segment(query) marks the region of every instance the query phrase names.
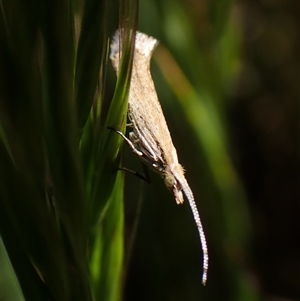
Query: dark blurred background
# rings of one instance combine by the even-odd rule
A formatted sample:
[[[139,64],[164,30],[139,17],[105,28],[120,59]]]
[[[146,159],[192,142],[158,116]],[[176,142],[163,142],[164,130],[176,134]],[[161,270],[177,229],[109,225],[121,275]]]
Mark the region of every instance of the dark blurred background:
[[[130,239],[137,217],[139,221],[125,287],[125,300],[300,300],[300,187],[299,110],[300,88],[299,1],[286,0],[242,1],[140,1],[140,30],[159,39],[162,45],[168,48],[187,77],[198,92],[200,102],[204,101],[201,97],[203,89],[211,95],[226,136],[226,148],[238,178],[238,188],[226,198],[216,181],[203,146],[189,120],[189,115],[183,113],[185,104],[179,105],[172,86],[167,84],[156,63],[152,62],[152,73],[181,164],[186,168],[186,176],[195,195],[208,241],[210,264],[207,287],[201,285],[201,251],[196,228],[187,204],[177,206],[171,194],[165,189],[163,181],[152,172],[152,185],[143,184],[133,177],[127,174],[127,234]],[[190,34],[198,50],[198,57],[181,49],[180,43],[185,44]],[[131,168],[141,169],[138,161],[125,146],[125,164]],[[227,57],[233,42],[237,44],[231,59],[218,62],[219,56]],[[200,59],[210,64],[205,70],[189,70],[206,64],[197,64]],[[136,212],[141,194],[144,195],[141,213],[138,218]],[[178,37],[178,48],[171,43],[173,35]],[[230,18],[233,29],[230,34],[227,23]],[[210,80],[213,84],[208,88],[204,87]],[[214,90],[221,91],[214,99]],[[199,119],[203,118],[199,111]]]
[[[203,287],[201,283],[202,269],[202,253],[197,231],[188,203],[178,206],[158,175],[151,172],[152,183],[149,185],[130,175],[126,175],[126,245],[127,255],[124,285],[124,300],[172,300],[273,301],[300,300],[300,129],[299,125],[300,77],[300,2],[296,0],[243,0],[239,1],[177,0],[140,0],[139,30],[160,40],[160,44],[154,54],[151,66],[152,74],[180,162],[186,168],[186,177],[194,193],[205,231],[210,258],[207,286]],[[134,170],[141,170],[139,159],[124,144],[124,166]],[[109,67],[107,94],[107,103],[111,100],[116,79],[113,70]],[[108,27],[112,35],[117,26],[119,7],[115,7]],[[10,285],[10,279],[3,277],[2,287]],[[0,265],[2,270],[7,261],[2,253]]]

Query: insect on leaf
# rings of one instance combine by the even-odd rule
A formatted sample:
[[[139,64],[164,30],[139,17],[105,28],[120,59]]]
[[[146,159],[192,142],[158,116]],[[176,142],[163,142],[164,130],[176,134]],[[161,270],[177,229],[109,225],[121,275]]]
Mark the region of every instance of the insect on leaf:
[[[128,111],[128,118],[131,124],[132,128],[128,138],[121,132],[117,131],[126,141],[134,152],[145,162],[151,166],[153,170],[160,174],[164,180],[166,186],[173,194],[178,205],[184,202],[183,193],[186,197],[190,205],[198,230],[202,246],[203,254],[203,266],[202,283],[205,285],[207,279],[208,263],[208,256],[207,245],[201,221],[194,198],[193,194],[185,178],[183,167],[179,164],[176,150],[173,144],[168,127],[161,108],[150,72],[150,62],[152,54],[158,42],[156,39],[145,34],[137,32],[135,39],[135,49],[134,53],[132,74],[129,94]],[[110,56],[112,64],[118,76],[121,53],[121,30],[118,30],[113,38],[111,45],[111,52]]]

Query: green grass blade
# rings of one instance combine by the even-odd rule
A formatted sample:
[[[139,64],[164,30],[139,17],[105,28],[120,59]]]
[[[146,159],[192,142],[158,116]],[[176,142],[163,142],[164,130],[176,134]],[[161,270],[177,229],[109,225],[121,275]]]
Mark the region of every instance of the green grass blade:
[[[114,190],[109,200],[109,206],[99,224],[99,228],[100,230],[96,235],[93,252],[91,256],[91,268],[92,278],[94,283],[96,300],[108,300],[110,301],[121,300],[122,290],[121,292],[122,285],[124,242],[124,231],[123,227],[124,223],[123,200],[123,193],[124,177],[122,173],[118,173]]]
[[[85,198],[82,171],[78,147],[79,141],[77,126],[77,119],[74,100],[74,73],[75,51],[74,28],[74,17],[71,3],[67,1],[54,1],[44,4],[44,17],[42,26],[44,56],[43,65],[44,70],[43,83],[45,88],[43,92],[45,113],[45,133],[51,180],[55,189],[55,207],[61,233],[70,263],[77,272],[77,276],[72,279],[74,287],[72,293],[74,300],[91,300],[88,276],[88,270],[85,251],[87,230],[87,207],[84,202]]]
[[[136,25],[138,6],[136,1],[129,1],[124,3],[124,10],[120,17],[122,21],[126,19],[128,23],[124,24],[123,50],[121,70],[117,82],[114,95],[104,125],[99,146],[95,152],[95,176],[92,193],[91,214],[90,219],[95,230],[90,234],[90,265],[96,298],[104,300],[120,300],[122,287],[123,251],[123,225],[124,221],[123,212],[123,190],[124,180],[123,175],[118,173],[117,169],[120,165],[120,157],[119,153],[122,142],[119,136],[107,129],[108,125],[123,131],[126,125],[127,103],[130,81],[133,53],[134,32]],[[130,6],[131,10],[125,10],[129,8]]]
[[[75,88],[78,117],[78,124],[79,128],[83,128],[86,122],[96,95],[95,94],[99,80],[100,66],[104,67],[103,62],[106,55],[107,43],[106,21],[107,21],[105,8],[107,5],[106,1],[87,0],[85,4],[80,33],[76,62]]]

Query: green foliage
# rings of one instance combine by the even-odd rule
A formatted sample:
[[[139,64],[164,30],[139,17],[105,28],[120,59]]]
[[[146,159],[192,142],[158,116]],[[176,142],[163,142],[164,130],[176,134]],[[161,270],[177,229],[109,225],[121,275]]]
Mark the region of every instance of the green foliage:
[[[2,239],[26,300],[120,300],[123,259],[123,176],[115,172],[120,163],[119,151],[122,139],[105,128],[109,125],[121,129],[125,129],[127,103],[133,48],[133,29],[136,29],[137,1],[123,1],[120,6],[114,2],[88,0],[74,9],[73,1],[61,1],[25,2],[17,1],[1,1],[1,142],[0,146],[1,168],[1,181],[0,222]],[[100,115],[104,96],[108,48],[108,38],[111,34],[107,25],[112,8],[116,14],[120,11],[121,24],[124,28],[122,68],[107,116]]]
[[[0,224],[1,236],[25,300],[112,300],[121,300],[124,286],[126,300],[260,300],[258,288],[266,285],[256,275],[265,258],[271,262],[262,268],[261,278],[275,268],[272,261],[279,253],[277,277],[290,288],[290,280],[298,290],[297,273],[290,273],[297,251],[282,253],[284,243],[278,246],[278,237],[295,242],[291,233],[280,228],[280,220],[286,215],[286,224],[297,226],[285,210],[299,208],[289,200],[297,198],[292,186],[299,172],[288,176],[288,164],[295,165],[292,155],[297,149],[298,130],[291,130],[297,122],[299,83],[293,77],[298,65],[288,59],[296,44],[295,20],[286,17],[283,3],[235,1],[149,0],[141,2],[138,16],[138,0],[83,0],[37,1],[0,0]],[[144,187],[144,204],[132,254],[125,254],[124,232],[131,234],[130,213],[136,212],[137,180],[128,176],[126,199],[130,200],[124,207],[124,175],[116,170],[122,163],[120,136],[108,130],[108,125],[125,132],[127,103],[133,44],[132,28],[161,40],[155,51],[152,74],[180,162],[186,168],[186,177],[194,193],[207,239],[210,263],[206,288],[201,285],[201,251],[195,226],[187,204],[178,208],[158,176],[153,175],[152,184]],[[110,80],[109,39],[118,26],[119,15],[119,26],[125,27],[122,66],[112,97],[113,85]],[[265,245],[257,245],[258,253],[265,253],[260,262],[254,260],[253,228],[258,234],[254,239]],[[233,128],[234,120],[246,117],[252,125],[242,123],[249,131]],[[267,246],[266,215],[270,215],[269,219],[274,245]],[[18,298],[2,294],[1,288],[11,288],[0,279],[0,299],[6,301]],[[243,161],[238,170],[252,179],[246,190],[236,166]],[[6,270],[4,250],[0,245],[0,274]],[[251,60],[256,52],[258,64],[266,64],[262,75]],[[139,160],[129,152],[127,167]],[[123,266],[129,266],[126,283],[123,278]],[[294,86],[294,93],[279,87],[282,83],[288,87]],[[236,81],[243,67],[243,84]],[[278,11],[271,20],[272,4]],[[249,206],[253,209],[255,220],[251,220]],[[271,93],[268,88],[273,79],[275,83]],[[267,158],[259,161],[259,151]],[[283,77],[276,71],[282,65]],[[125,206],[129,213],[125,222]],[[131,258],[131,262],[123,262],[125,257]],[[271,216],[277,207],[278,216]],[[235,95],[239,84],[242,91]],[[262,189],[269,184],[269,192]],[[139,222],[134,220],[132,229]],[[237,102],[241,109],[236,111]]]

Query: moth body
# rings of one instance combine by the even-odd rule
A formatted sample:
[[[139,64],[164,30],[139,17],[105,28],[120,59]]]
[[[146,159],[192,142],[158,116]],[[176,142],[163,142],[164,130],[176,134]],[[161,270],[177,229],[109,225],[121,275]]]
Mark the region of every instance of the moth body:
[[[189,202],[198,230],[202,246],[203,254],[203,268],[202,283],[206,284],[208,265],[208,254],[206,241],[199,214],[195,203],[193,194],[184,176],[184,169],[179,163],[177,153],[172,141],[168,127],[166,123],[150,72],[150,62],[153,51],[159,42],[155,39],[137,31],[135,39],[135,46],[129,95],[128,106],[128,117],[132,130],[129,134],[129,140],[123,133],[118,132],[127,142],[135,153],[145,162],[161,175],[167,188],[171,191],[175,198],[177,204],[182,204],[184,200],[183,192]],[[120,31],[117,31],[111,44],[111,52],[110,56],[112,64],[118,76],[120,66],[121,48],[121,42]]]

